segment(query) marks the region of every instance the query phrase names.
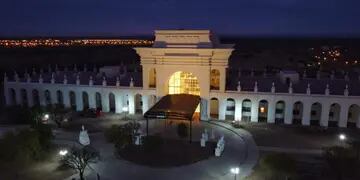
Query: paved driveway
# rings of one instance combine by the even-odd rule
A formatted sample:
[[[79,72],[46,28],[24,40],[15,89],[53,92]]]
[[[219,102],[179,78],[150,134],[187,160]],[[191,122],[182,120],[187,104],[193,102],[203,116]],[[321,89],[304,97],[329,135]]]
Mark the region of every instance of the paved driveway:
[[[92,165],[94,171],[88,171],[88,179],[96,179],[96,175],[95,171],[99,173],[102,180],[117,180],[121,179],[128,180],[130,179],[135,180],[149,179],[154,180],[170,179],[175,180],[194,179],[199,180],[217,180],[221,179],[228,180],[226,179],[233,180],[234,176],[230,172],[230,167],[239,166],[241,170],[240,175],[245,176],[250,174],[257,161],[258,155],[258,150],[250,134],[243,130],[235,129],[228,125],[220,122],[198,122],[193,124],[193,140],[198,141],[205,128],[209,130],[214,129],[217,139],[223,134],[226,142],[224,154],[220,157],[213,157],[190,165],[170,168],[155,168],[139,165],[123,160],[117,159],[114,154],[114,149],[112,144],[106,142],[102,133],[95,133],[90,135],[92,147],[93,146],[101,152],[101,161],[96,164]],[[150,125],[150,132],[160,131],[163,133],[168,133],[169,136],[172,136],[171,132],[176,133],[173,129],[176,127],[168,127],[164,128],[164,123],[157,121],[152,121]]]

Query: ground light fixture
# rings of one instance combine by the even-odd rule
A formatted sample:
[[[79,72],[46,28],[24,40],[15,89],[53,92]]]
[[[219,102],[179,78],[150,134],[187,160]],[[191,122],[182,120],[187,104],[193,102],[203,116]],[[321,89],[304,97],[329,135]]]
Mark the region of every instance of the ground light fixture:
[[[234,167],[230,169],[230,171],[233,175],[234,173],[234,180],[238,179],[237,178],[237,174],[238,175],[240,171],[239,167]]]
[[[60,156],[64,156],[68,154],[68,150],[64,149],[63,149],[59,151],[59,154]]]
[[[345,141],[346,139],[346,135],[342,133],[340,134],[339,135],[339,140],[341,141]]]

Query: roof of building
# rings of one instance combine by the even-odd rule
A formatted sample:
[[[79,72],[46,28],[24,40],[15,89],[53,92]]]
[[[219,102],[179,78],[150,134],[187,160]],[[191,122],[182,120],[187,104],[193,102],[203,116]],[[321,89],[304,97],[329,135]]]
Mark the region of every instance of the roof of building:
[[[193,120],[192,119],[193,115],[196,109],[200,102],[200,97],[195,95],[185,94],[173,94],[171,95],[167,95],[163,97],[151,108],[144,114],[145,119],[146,118],[167,119]]]

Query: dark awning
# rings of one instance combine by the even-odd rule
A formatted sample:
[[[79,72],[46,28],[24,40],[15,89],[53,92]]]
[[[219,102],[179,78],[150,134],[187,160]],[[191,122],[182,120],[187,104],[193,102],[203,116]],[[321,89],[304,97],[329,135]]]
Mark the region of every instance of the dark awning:
[[[174,94],[172,95],[167,95],[163,97],[151,108],[144,114],[145,119],[146,118],[167,119],[172,119],[191,120],[194,113],[197,107],[200,102],[200,97],[195,95],[185,94]]]

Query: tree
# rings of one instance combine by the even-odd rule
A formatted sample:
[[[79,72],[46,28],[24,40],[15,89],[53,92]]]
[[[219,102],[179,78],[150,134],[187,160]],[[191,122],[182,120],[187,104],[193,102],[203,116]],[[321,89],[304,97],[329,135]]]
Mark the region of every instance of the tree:
[[[296,175],[296,163],[294,159],[287,155],[282,153],[275,153],[266,155],[261,159],[260,158],[259,166],[259,170],[263,172],[265,177],[265,178],[276,179],[283,179],[285,180],[291,177],[295,177]]]
[[[324,158],[327,162],[329,166],[331,172],[336,174],[336,178],[339,180],[342,180],[347,173],[349,175],[357,171],[353,168],[356,168],[356,163],[354,158],[351,153],[350,149],[348,149],[342,146],[331,146],[333,147],[329,147],[323,148],[323,156]]]
[[[188,128],[186,124],[185,123],[182,123],[178,124],[177,130],[178,136],[182,138],[186,138],[188,135]]]
[[[360,141],[358,140],[352,140],[354,141],[350,141],[349,144],[351,148],[355,151],[356,160],[359,161],[360,161]]]
[[[94,149],[89,146],[86,146],[79,149],[75,148],[72,148],[71,152],[62,159],[62,163],[67,166],[78,171],[81,180],[84,180],[84,174],[85,170],[89,165],[91,163],[95,163],[97,162],[99,157],[99,153]]]

